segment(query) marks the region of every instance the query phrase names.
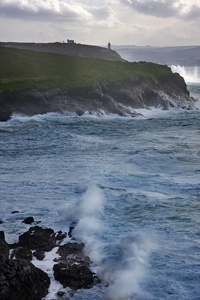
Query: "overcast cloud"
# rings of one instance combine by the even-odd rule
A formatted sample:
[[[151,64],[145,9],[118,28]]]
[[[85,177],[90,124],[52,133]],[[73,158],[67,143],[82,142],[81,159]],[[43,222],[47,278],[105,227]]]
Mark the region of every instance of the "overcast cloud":
[[[128,5],[133,9],[141,13],[148,15],[155,16],[159,18],[165,18],[174,17],[182,19],[190,20],[199,19],[200,17],[200,1],[198,0],[121,0],[122,3]]]
[[[74,39],[78,42],[91,44],[104,45],[110,40],[112,44],[161,45],[184,45],[199,44],[200,35],[199,31],[200,19],[200,0],[96,0],[92,1],[88,0],[77,0],[73,1],[67,0],[0,0],[0,41],[36,41],[34,42],[49,41],[66,40],[67,38]]]

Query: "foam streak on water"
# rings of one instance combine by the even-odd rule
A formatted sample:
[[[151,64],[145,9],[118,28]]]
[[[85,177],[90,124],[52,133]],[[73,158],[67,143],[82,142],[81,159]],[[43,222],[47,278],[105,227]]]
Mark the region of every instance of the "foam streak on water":
[[[188,111],[181,110],[165,111],[152,110],[151,114],[136,118],[106,117],[101,118],[85,116],[81,117],[52,114],[27,118],[16,116],[10,121],[0,124],[0,206],[0,218],[3,222],[0,229],[5,231],[7,242],[16,242],[19,235],[30,227],[21,222],[27,217],[32,216],[44,226],[67,232],[70,224],[73,220],[77,223],[74,234],[79,241],[85,243],[87,253],[92,261],[92,268],[102,280],[100,284],[89,290],[80,290],[70,296],[74,299],[117,300],[139,299],[194,300],[199,299],[200,289],[199,285],[200,275],[200,224],[199,220],[200,206],[200,148],[199,144],[200,128],[200,114],[198,110]],[[40,265],[54,277],[48,266],[52,265],[50,253]],[[57,284],[53,282],[50,291],[55,299]],[[20,212],[12,215],[13,209]]]

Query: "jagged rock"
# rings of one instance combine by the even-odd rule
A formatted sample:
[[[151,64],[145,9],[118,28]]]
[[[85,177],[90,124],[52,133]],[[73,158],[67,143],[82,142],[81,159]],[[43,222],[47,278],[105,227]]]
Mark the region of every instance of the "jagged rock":
[[[82,263],[78,264],[79,263],[73,264],[65,262],[58,262],[60,263],[54,265],[53,269],[54,271],[54,275],[55,279],[59,281],[63,286],[65,289],[65,287],[69,287],[74,290],[84,288],[89,288],[94,282],[94,275],[89,268]]]
[[[50,280],[47,274],[41,270],[37,268],[31,263],[25,260],[8,260],[0,265],[0,299],[5,300],[40,300],[47,295],[49,286],[50,284]]]
[[[134,109],[142,108],[149,109],[153,106],[167,109],[174,107],[186,109],[190,109],[195,108],[195,100],[190,97],[184,80],[178,73],[168,73],[170,74],[161,76],[156,80],[143,76],[134,79],[114,80],[105,80],[98,81],[91,87],[76,88],[63,90],[57,89],[37,91],[17,92],[12,92],[6,91],[0,92],[0,107],[8,111],[8,120],[13,113],[17,113],[30,116],[37,114],[42,114],[50,112],[73,112],[80,116],[85,112],[94,113],[98,115],[114,113],[123,116],[138,116]],[[0,121],[5,121],[5,118],[0,117]]]
[[[33,252],[33,255],[39,260],[43,260],[45,257],[45,252],[43,251],[36,250],[38,251]]]
[[[34,218],[32,217],[28,217],[22,221],[23,223],[28,224],[32,224],[34,222]]]
[[[61,230],[57,232],[56,235],[56,239],[59,241],[63,240],[67,235],[66,231],[64,234]]]
[[[0,231],[0,264],[5,262],[8,259],[9,255],[9,246],[7,242],[5,240],[5,235],[3,231]]]
[[[68,234],[70,238],[71,236],[72,238],[72,232],[74,229],[77,223],[76,222],[72,222],[69,228]]]
[[[60,256],[60,262],[53,267],[55,279],[59,281],[64,287],[69,287],[74,290],[82,288],[89,288],[95,282],[96,278],[93,272],[89,268],[90,261],[89,257],[85,256],[84,251],[84,244],[72,243],[68,243],[59,247],[57,252]]]
[[[22,259],[30,261],[32,260],[32,251],[27,247],[18,247],[14,249],[11,255],[11,258]]]
[[[19,243],[17,243],[21,246],[26,246],[31,249],[34,250],[46,251],[50,251],[56,246],[57,242],[55,234],[53,230],[51,229],[42,229],[44,228],[38,226],[34,226],[34,227],[29,228],[29,230],[23,234],[19,236]]]
[[[47,294],[50,281],[48,275],[41,270],[35,267],[30,261],[32,258],[32,250],[36,250],[33,254],[37,259],[42,260],[45,256],[45,251],[50,251],[62,241],[66,237],[66,233],[63,234],[60,230],[57,234],[51,229],[44,229],[35,225],[19,237],[19,243],[8,245],[5,240],[4,232],[0,231],[0,299],[5,300],[39,300]],[[81,288],[88,288],[99,281],[96,276],[90,269],[90,258],[84,254],[84,244],[75,243],[68,243],[59,247],[57,252],[60,256],[56,261],[56,263],[53,268],[55,279],[59,281],[64,287],[69,287],[74,291]],[[9,247],[14,249],[11,254],[11,258],[9,260]]]

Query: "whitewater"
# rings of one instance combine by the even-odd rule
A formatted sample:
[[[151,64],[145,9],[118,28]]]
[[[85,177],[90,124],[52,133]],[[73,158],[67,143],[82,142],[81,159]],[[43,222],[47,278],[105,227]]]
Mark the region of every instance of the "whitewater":
[[[119,117],[114,115],[101,117],[86,115],[79,117],[75,115],[53,113],[29,117],[14,115],[10,121],[0,123],[0,218],[3,222],[0,227],[5,233],[6,241],[10,243],[17,242],[19,234],[27,231],[30,225],[26,225],[21,221],[32,215],[36,222],[41,221],[41,226],[67,232],[72,221],[77,223],[73,236],[80,242],[84,242],[86,252],[92,261],[92,270],[97,273],[102,282],[89,289],[78,290],[73,293],[54,280],[51,268],[56,253],[56,249],[48,253],[43,261],[34,260],[33,263],[47,272],[52,280],[46,300],[62,299],[56,295],[59,290],[66,292],[63,299],[86,300],[156,300],[200,300],[200,144],[200,110],[191,110],[173,109],[166,111],[152,108],[151,110],[137,110],[144,115],[135,118]],[[199,69],[193,70],[178,66],[171,66],[174,72],[186,72],[181,75],[186,77],[187,84],[192,96],[197,99],[196,107],[200,107],[200,92]],[[20,213],[12,214],[13,210]]]

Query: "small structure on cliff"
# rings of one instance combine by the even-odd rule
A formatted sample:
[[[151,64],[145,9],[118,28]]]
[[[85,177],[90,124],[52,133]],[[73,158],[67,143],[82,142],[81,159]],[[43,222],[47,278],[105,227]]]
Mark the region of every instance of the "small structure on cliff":
[[[111,43],[109,41],[108,45],[108,49],[111,50]]]
[[[75,44],[75,41],[73,40],[67,39],[67,43],[70,44]]]

